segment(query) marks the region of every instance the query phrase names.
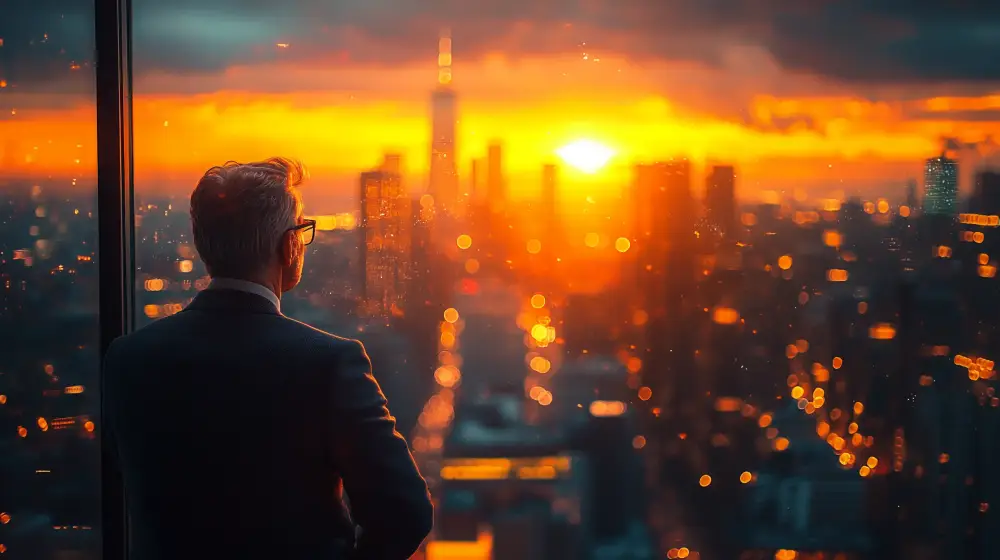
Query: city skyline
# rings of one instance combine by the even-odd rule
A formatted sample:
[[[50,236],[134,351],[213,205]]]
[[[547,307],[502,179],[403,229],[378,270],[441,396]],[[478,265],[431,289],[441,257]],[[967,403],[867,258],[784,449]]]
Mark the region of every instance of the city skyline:
[[[1000,559],[998,386],[1000,225],[1000,67],[994,54],[1000,4],[723,0],[625,1],[290,0],[286,3],[123,0],[124,20],[99,3],[44,0],[4,10],[0,30],[0,330],[9,352],[0,352],[0,507],[0,556],[46,560],[116,560],[125,554],[128,514],[148,508],[125,445],[113,402],[137,412],[126,426],[153,458],[173,461],[147,503],[177,512],[246,498],[273,507],[232,509],[226,532],[210,532],[212,514],[167,535],[175,549],[295,557],[295,542],[322,554],[377,534],[368,505],[405,516],[406,506],[366,500],[366,481],[399,478],[374,463],[355,473],[365,442],[329,448],[329,422],[356,429],[346,411],[384,404],[427,484],[434,510],[431,532],[410,560],[667,559],[815,560]],[[276,325],[282,316],[363,345],[363,361],[323,354],[336,369],[312,367],[306,348],[252,327],[258,319]],[[222,178],[225,212],[212,214],[190,201],[191,189],[208,166],[273,157],[300,159],[312,173],[298,193],[298,168],[279,158]],[[303,258],[297,285],[249,273],[266,265],[267,239]],[[135,127],[117,129],[116,112],[93,109],[116,94],[112,73],[130,79]],[[343,399],[340,371],[358,364],[386,400]],[[128,24],[129,67],[113,57],[115,24]],[[131,339],[158,342],[136,352],[111,338],[146,328]],[[115,131],[134,133],[134,166],[128,164]],[[317,494],[293,480],[300,466],[316,476]],[[251,538],[262,527],[290,537],[261,545]],[[165,331],[209,319],[168,345]],[[225,456],[255,459],[220,472]],[[245,261],[213,261],[220,246]],[[232,297],[231,311],[204,303]],[[102,137],[100,172],[96,164],[96,130]],[[217,403],[243,403],[216,415]]]
[[[822,64],[804,68],[788,60],[787,53],[763,40],[740,46],[725,41],[711,48],[653,50],[582,13],[559,24],[548,19],[530,23],[500,13],[501,28],[484,38],[476,35],[482,14],[452,13],[436,3],[420,22],[400,28],[400,36],[377,42],[367,18],[338,28],[307,26],[293,40],[291,29],[302,21],[299,12],[247,45],[247,36],[197,24],[184,29],[188,50],[169,54],[159,52],[166,33],[156,32],[149,18],[161,14],[160,32],[209,18],[183,6],[163,8],[139,4],[136,9],[135,154],[137,179],[150,188],[182,193],[205,168],[229,159],[254,160],[280,153],[303,160],[328,191],[349,195],[358,171],[376,165],[385,151],[402,154],[413,190],[425,190],[432,122],[427,98],[437,82],[436,35],[427,25],[433,15],[454,23],[454,89],[461,97],[455,143],[462,147],[457,164],[460,181],[469,175],[471,159],[485,156],[488,144],[497,138],[504,142],[506,171],[515,183],[512,196],[536,186],[517,187],[553,159],[560,148],[579,139],[608,145],[617,154],[598,178],[567,175],[564,184],[626,184],[633,164],[684,155],[699,168],[732,163],[739,169],[738,196],[753,199],[765,190],[803,189],[871,193],[921,175],[922,161],[948,146],[959,155],[962,193],[972,190],[971,173],[996,159],[1000,124],[993,118],[1000,105],[990,80],[965,71],[958,62],[932,85],[917,62],[888,74],[843,75]],[[71,52],[47,59],[50,64],[67,63],[45,82],[44,92],[18,93],[31,84],[32,72],[18,67],[27,82],[4,87],[0,125],[2,160],[10,175],[23,175],[44,167],[48,174],[90,173],[94,170],[93,111],[78,77],[91,67],[81,53]],[[11,39],[2,46],[19,60],[41,56]],[[703,39],[717,33],[703,20],[685,33]],[[249,9],[234,26],[249,25],[266,15]],[[191,52],[220,46],[200,60]],[[643,9],[619,17],[639,18]],[[352,5],[344,9],[355,16],[360,7]],[[226,17],[225,5],[212,17]],[[377,10],[370,18],[391,17]],[[292,8],[310,11],[308,2]],[[548,30],[544,44],[535,41]],[[404,43],[413,53],[401,54]]]

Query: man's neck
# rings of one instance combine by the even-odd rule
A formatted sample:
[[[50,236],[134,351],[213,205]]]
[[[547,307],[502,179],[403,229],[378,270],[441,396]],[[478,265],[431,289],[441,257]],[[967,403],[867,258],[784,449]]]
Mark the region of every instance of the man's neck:
[[[280,297],[273,289],[262,283],[250,280],[233,278],[219,277],[213,277],[208,289],[227,289],[240,291],[257,295],[268,300],[280,311]]]

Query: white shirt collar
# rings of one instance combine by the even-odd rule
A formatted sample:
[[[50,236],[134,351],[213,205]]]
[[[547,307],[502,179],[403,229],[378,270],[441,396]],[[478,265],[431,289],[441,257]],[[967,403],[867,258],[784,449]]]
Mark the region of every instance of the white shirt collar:
[[[280,299],[274,292],[260,284],[244,280],[228,278],[212,278],[208,289],[222,289],[235,290],[253,294],[263,297],[272,303],[280,313]]]

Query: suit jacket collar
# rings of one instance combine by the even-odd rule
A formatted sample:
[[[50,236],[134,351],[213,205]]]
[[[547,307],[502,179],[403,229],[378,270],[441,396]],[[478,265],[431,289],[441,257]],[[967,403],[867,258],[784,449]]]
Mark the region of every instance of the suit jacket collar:
[[[260,284],[251,281],[229,278],[213,277],[207,289],[228,289],[241,291],[255,294],[268,300],[280,311],[280,297],[268,288]]]
[[[234,289],[213,288],[201,291],[186,308],[186,310],[264,314],[282,315],[277,307],[269,300],[256,294]]]

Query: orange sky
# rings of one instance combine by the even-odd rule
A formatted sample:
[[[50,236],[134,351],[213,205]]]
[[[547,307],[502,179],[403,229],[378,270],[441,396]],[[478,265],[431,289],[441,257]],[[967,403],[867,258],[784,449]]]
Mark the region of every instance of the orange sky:
[[[618,152],[605,171],[590,179],[568,173],[567,183],[583,188],[616,188],[627,180],[631,162],[687,154],[697,162],[732,162],[738,166],[740,196],[754,198],[764,190],[803,187],[826,192],[895,189],[900,194],[907,178],[920,176],[920,160],[939,151],[943,135],[977,143],[1000,133],[1000,122],[953,121],[958,112],[1000,110],[1000,97],[945,97],[869,102],[842,86],[783,72],[760,53],[747,51],[719,69],[688,63],[630,64],[626,58],[570,56],[511,60],[499,54],[455,65],[455,84],[460,101],[459,155],[463,172],[470,158],[483,156],[487,142],[497,137],[505,143],[507,172],[520,195],[534,190],[541,163],[554,160],[554,150],[573,140],[585,138],[606,144]],[[308,66],[276,63],[232,68],[221,74],[196,76],[141,75],[135,83],[135,151],[138,189],[186,189],[203,169],[230,159],[242,161],[284,154],[305,161],[315,180],[337,193],[352,194],[351,176],[375,164],[386,149],[403,153],[409,173],[421,178],[427,167],[429,95],[436,73],[431,63],[391,69],[350,65]],[[95,167],[93,106],[56,96],[19,99],[10,91],[16,116],[0,121],[0,148],[5,169],[34,174],[92,174]],[[972,149],[961,155],[968,171],[982,160]]]

